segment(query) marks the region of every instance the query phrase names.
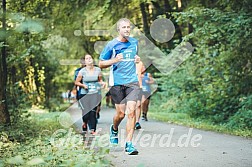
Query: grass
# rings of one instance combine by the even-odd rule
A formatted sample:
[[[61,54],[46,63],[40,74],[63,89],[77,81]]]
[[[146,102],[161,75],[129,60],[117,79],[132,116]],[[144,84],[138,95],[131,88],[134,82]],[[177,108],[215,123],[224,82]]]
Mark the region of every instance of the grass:
[[[218,125],[206,120],[203,120],[190,118],[190,116],[184,113],[179,113],[159,112],[153,112],[152,110],[148,113],[151,118],[161,121],[175,124],[180,125],[186,126],[199,129],[212,131],[221,133],[239,136],[248,138],[252,138],[252,130],[248,129],[234,129],[229,128],[224,124],[222,124]]]
[[[108,149],[102,148],[94,150],[89,149],[84,146],[81,136],[70,129],[64,129],[57,120],[62,112],[48,112],[48,111],[35,108],[29,111],[26,117],[17,123],[7,127],[1,127],[0,138],[0,166],[28,166],[32,165],[41,166],[83,166],[84,163],[87,166],[111,166],[110,162],[104,157],[108,153]],[[81,139],[81,141],[77,139]],[[71,140],[76,139],[78,140]]]

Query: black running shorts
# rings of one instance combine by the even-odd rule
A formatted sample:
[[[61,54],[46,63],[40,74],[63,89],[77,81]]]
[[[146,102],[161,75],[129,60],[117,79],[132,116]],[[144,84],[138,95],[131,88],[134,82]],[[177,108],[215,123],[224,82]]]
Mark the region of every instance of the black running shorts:
[[[140,89],[139,87],[139,83],[138,82],[134,82],[129,84],[123,85],[112,86],[110,90],[110,92],[112,99],[115,103],[116,104],[124,104],[128,101],[137,101]]]

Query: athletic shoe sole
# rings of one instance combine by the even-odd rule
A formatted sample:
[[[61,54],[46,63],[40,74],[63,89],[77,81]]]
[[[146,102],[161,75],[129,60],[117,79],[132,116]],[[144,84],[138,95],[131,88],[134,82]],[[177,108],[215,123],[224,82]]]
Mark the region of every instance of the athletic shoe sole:
[[[136,126],[135,129],[141,129],[141,126]]]
[[[125,150],[125,154],[130,155],[138,155],[139,152],[136,150],[132,152],[126,152]]]

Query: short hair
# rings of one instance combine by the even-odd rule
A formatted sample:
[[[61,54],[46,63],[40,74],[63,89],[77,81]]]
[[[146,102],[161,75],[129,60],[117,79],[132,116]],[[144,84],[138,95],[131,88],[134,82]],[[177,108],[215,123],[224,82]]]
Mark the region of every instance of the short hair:
[[[118,32],[121,22],[127,22],[131,23],[129,19],[126,18],[122,18],[118,20],[117,23],[117,30]]]

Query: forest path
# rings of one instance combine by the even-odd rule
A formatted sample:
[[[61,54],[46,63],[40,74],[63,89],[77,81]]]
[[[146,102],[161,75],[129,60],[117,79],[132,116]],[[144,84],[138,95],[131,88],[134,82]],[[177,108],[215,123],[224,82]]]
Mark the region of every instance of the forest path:
[[[240,137],[228,135],[181,126],[160,122],[154,120],[144,121],[140,121],[142,129],[135,131],[133,143],[140,153],[137,155],[126,155],[124,151],[126,116],[119,127],[119,145],[110,149],[110,154],[106,157],[111,160],[115,167],[133,167],[137,166],[146,167],[158,166],[160,167],[164,166],[168,167],[213,167],[211,166],[220,167],[226,166],[231,167],[252,167],[252,140]],[[101,113],[101,117],[97,126],[99,136],[108,136],[109,132],[109,128],[111,124],[115,109],[111,108],[102,108]],[[76,122],[77,129],[80,129],[82,122],[80,120]],[[74,110],[80,110],[76,105]],[[101,141],[109,141],[103,138]]]

